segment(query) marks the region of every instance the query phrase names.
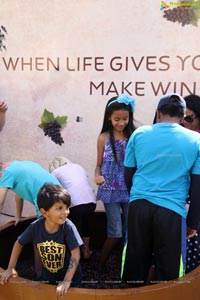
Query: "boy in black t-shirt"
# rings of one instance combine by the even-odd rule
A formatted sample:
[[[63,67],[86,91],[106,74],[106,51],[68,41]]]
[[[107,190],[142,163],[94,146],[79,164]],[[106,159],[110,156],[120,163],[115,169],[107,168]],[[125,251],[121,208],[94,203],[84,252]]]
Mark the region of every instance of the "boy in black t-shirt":
[[[80,257],[80,247],[83,243],[81,238],[74,224],[66,218],[69,216],[70,196],[64,188],[58,185],[50,184],[45,184],[39,191],[37,199],[38,206],[43,217],[38,219],[29,225],[29,226],[18,238],[14,245],[7,270],[0,274],[0,283],[6,283],[11,276],[16,276],[17,274],[15,268],[20,254],[25,244],[33,243],[39,253],[42,264],[41,280],[51,284],[58,284],[56,291],[58,295],[64,296],[70,286],[80,286],[82,275],[79,263]]]

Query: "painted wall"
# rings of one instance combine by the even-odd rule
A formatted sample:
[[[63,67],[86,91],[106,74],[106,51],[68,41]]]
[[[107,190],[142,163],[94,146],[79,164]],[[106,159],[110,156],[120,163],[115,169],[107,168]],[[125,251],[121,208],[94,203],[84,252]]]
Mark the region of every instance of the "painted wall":
[[[199,94],[200,51],[198,17],[199,1],[193,1],[192,10],[195,6],[196,21],[192,20],[189,24],[184,26],[180,23],[169,21],[163,17],[166,12],[180,5],[180,1],[171,2],[131,0],[31,0],[0,0],[0,20],[1,32],[6,37],[2,40],[0,55],[0,97],[6,101],[8,106],[6,125],[1,133],[0,142],[0,161],[7,161],[15,159],[23,160],[27,159],[39,162],[43,167],[48,168],[48,162],[56,156],[66,156],[71,160],[84,166],[88,173],[92,186],[96,157],[96,140],[101,128],[105,105],[109,98],[124,92],[136,98],[136,106],[135,117],[138,125],[151,123],[153,119],[157,101],[162,94],[170,92],[177,92],[183,95],[191,93]],[[65,143],[61,146],[57,145],[44,135],[42,130],[38,126],[41,121],[41,116],[45,108],[57,115],[68,115],[68,122],[61,132]],[[77,117],[82,121],[77,123]]]

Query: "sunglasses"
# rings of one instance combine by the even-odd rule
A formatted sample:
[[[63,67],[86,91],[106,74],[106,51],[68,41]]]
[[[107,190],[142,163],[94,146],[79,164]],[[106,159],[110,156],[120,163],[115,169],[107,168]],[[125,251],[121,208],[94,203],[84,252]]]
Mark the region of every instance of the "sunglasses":
[[[191,123],[195,120],[193,119],[196,119],[196,116],[194,115],[188,115],[184,117],[184,121],[189,122],[187,123]]]

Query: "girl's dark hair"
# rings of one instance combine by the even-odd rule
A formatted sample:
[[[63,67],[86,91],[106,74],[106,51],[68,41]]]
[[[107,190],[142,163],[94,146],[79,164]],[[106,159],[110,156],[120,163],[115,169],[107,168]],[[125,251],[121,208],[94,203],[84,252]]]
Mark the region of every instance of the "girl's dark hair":
[[[199,120],[200,120],[200,97],[198,95],[192,94],[190,95],[189,95],[185,97],[184,98],[185,102],[186,100],[186,107],[190,110],[194,111]]]
[[[118,98],[117,95],[116,97],[112,97],[112,98],[108,100],[105,110],[104,115],[103,123],[102,128],[100,133],[109,132],[112,150],[114,155],[115,160],[117,161],[117,157],[116,152],[114,139],[112,122],[111,122],[110,118],[113,112],[113,111],[120,110],[127,110],[129,113],[129,121],[127,125],[124,130],[124,133],[127,138],[128,139],[129,139],[131,135],[136,128],[134,124],[133,112],[131,110],[131,106],[123,103],[118,103],[117,101],[113,103],[109,106],[109,102],[110,103]]]
[[[59,185],[49,183],[45,183],[40,189],[37,196],[37,202],[39,209],[43,208],[46,212],[47,211],[57,202],[61,201],[69,208],[71,203],[71,199],[69,194],[66,189]]]

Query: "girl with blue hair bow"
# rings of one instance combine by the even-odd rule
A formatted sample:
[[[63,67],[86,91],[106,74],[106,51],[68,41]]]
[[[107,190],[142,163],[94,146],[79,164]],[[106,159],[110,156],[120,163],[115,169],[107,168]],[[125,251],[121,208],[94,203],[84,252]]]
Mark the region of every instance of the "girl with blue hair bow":
[[[97,199],[103,201],[107,219],[107,237],[102,250],[99,267],[102,270],[105,266],[107,260],[112,251],[122,239],[125,234],[127,225],[128,211],[129,195],[124,180],[124,158],[126,146],[129,138],[136,128],[133,122],[133,114],[135,103],[134,99],[123,93],[121,96],[111,98],[108,102],[105,109],[103,124],[100,134],[97,141],[97,162],[95,170],[95,181],[98,186]]]

